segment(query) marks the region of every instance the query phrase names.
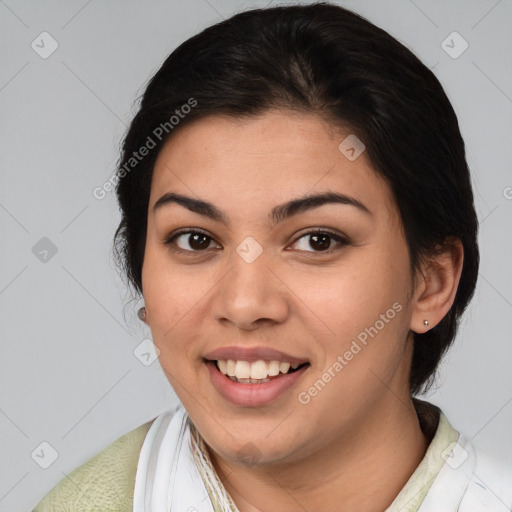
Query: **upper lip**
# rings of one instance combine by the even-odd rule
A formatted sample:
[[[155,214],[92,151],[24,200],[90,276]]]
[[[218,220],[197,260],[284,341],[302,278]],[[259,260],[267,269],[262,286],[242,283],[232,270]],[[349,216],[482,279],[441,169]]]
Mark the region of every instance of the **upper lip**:
[[[302,364],[308,362],[306,359],[297,357],[268,347],[254,347],[229,346],[219,348],[207,353],[203,357],[208,360],[238,360],[252,362],[260,360],[270,361],[274,360],[282,362],[288,362],[292,364]]]

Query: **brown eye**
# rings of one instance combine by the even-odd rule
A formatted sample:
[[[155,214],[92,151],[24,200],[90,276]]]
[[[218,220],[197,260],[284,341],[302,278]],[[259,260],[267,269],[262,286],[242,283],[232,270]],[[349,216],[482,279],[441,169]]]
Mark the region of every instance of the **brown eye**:
[[[333,233],[329,231],[322,231],[319,230],[306,233],[299,237],[295,243],[296,244],[303,239],[305,239],[302,245],[299,249],[307,252],[321,252],[328,253],[333,252],[331,244],[334,241],[338,243],[338,249],[342,246],[348,245],[348,240],[344,237],[338,234]]]
[[[174,245],[178,247],[174,249],[178,252],[201,252],[209,248],[210,244],[213,240],[212,238],[202,231],[194,230],[189,230],[187,231],[183,230],[168,237],[164,243],[169,246]]]

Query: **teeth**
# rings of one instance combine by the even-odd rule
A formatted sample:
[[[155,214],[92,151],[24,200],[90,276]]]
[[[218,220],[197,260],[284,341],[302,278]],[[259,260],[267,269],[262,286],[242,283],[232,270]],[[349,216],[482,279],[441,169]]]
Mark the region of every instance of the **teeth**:
[[[263,379],[267,377],[268,375],[268,369],[267,365],[264,360],[260,360],[255,362],[250,365],[250,375],[251,379]]]
[[[277,376],[279,373],[280,369],[280,365],[279,361],[270,361],[268,365],[268,375],[271,376]]]
[[[218,367],[222,374],[223,373],[225,376],[227,373],[227,361],[221,360],[219,360],[218,363]]]
[[[280,372],[284,374],[288,372],[290,368],[290,363],[280,363],[279,370],[280,368]]]
[[[251,365],[249,362],[245,361],[237,361],[236,363],[235,372],[235,376],[240,379],[246,379],[251,378]]]
[[[239,360],[218,360],[217,365],[220,371],[224,374],[239,382],[248,383],[257,383],[269,381],[268,377],[273,377],[279,375],[279,373],[286,374],[292,369],[296,369],[301,365],[297,363],[292,364],[275,360],[269,361],[259,360],[251,363],[247,361]]]
[[[257,384],[261,383],[270,382],[270,379],[251,379],[253,378],[247,379],[238,379],[235,377],[231,377],[229,378],[235,382],[247,384]]]
[[[227,363],[227,374],[230,376],[234,377],[235,375],[236,361],[230,360],[228,360]]]

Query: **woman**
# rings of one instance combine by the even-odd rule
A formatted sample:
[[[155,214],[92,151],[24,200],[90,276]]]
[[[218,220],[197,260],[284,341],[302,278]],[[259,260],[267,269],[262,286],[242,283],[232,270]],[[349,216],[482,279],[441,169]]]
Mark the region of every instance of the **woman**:
[[[339,6],[324,3],[246,11],[205,30],[177,47],[150,81],[124,142],[116,189],[123,217],[115,237],[118,258],[129,281],[146,301],[139,317],[150,326],[164,372],[182,404],[129,433],[75,471],[44,498],[35,511],[58,510],[211,511],[441,511],[512,510],[512,470],[500,467],[475,449],[436,406],[415,398],[432,384],[438,364],[456,335],[458,322],[473,295],[478,272],[477,219],[462,136],[452,107],[436,77],[404,46],[365,19]]]

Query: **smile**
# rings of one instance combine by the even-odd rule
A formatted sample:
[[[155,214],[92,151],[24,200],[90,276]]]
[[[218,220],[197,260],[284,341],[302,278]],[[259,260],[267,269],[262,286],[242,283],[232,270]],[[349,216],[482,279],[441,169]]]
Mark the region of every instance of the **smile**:
[[[243,360],[205,360],[207,370],[214,388],[225,400],[235,405],[249,407],[256,407],[270,404],[285,396],[286,392],[295,386],[310,366],[309,363],[292,363],[273,360],[259,360],[251,362]]]

